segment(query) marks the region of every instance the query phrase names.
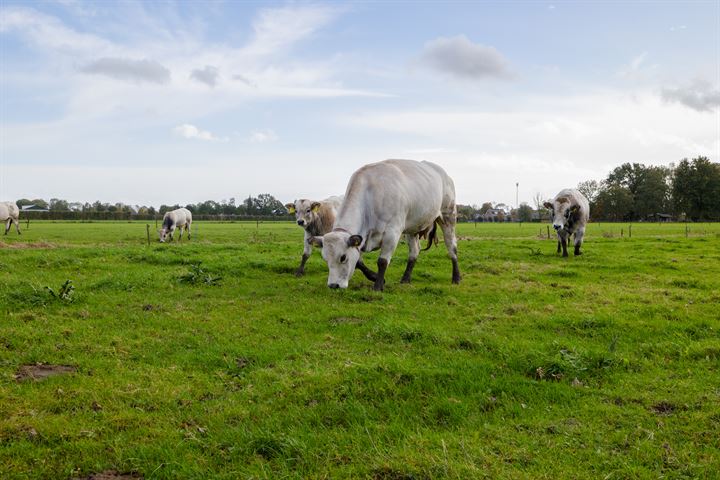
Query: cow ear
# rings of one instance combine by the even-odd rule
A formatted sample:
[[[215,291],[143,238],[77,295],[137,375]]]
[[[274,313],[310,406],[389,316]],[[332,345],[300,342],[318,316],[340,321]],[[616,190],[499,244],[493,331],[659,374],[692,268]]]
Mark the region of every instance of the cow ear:
[[[348,238],[347,243],[348,247],[359,247],[362,242],[362,236],[358,235],[352,235]]]
[[[319,202],[313,202],[311,205],[311,209],[313,212],[317,212],[319,209],[321,205],[321,203]]]
[[[552,209],[553,207],[553,205],[549,202],[544,202],[543,206],[548,209]]]
[[[571,213],[574,214],[580,211],[580,207],[579,205],[575,205],[571,207],[570,210]]]
[[[289,203],[285,205],[285,207],[290,214],[294,214],[296,211],[294,204],[290,203]]]
[[[309,238],[308,239],[308,243],[316,247],[321,248],[323,247],[323,237],[321,236],[313,236]]]

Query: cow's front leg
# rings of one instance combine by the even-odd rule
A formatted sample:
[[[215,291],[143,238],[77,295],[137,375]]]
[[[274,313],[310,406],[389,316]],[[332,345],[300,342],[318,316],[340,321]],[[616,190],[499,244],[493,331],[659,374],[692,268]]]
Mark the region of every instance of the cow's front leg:
[[[356,266],[356,268],[360,270],[367,279],[373,282],[377,281],[377,274],[367,267],[362,260],[362,258],[361,258],[357,261]]]
[[[187,223],[185,229],[186,227],[187,236],[187,240],[190,240],[191,238],[191,224],[189,223]]]
[[[561,242],[561,236],[558,232],[557,237],[558,241],[557,242],[557,251],[555,252],[559,253],[562,251]]]
[[[574,255],[577,256],[582,255],[582,253],[580,249],[582,245],[584,236],[584,227],[580,227],[575,233],[574,246]]]
[[[412,272],[419,254],[420,249],[419,236],[411,234],[406,234],[406,240],[408,244],[409,252],[407,264],[405,271],[401,280],[401,283],[411,283],[411,278]]]
[[[373,289],[376,291],[383,291],[385,282],[385,274],[388,266],[391,260],[392,255],[396,248],[402,232],[396,232],[386,231],[383,235],[381,242],[381,251],[377,262],[378,268],[377,277]]]
[[[307,260],[310,256],[312,252],[312,246],[309,242],[311,235],[305,230],[304,237],[304,247],[300,265],[296,271],[295,274],[296,277],[300,277],[304,275],[305,271],[305,264]]]
[[[568,241],[568,235],[566,234],[562,234],[561,237],[562,257],[568,257],[567,247]]]

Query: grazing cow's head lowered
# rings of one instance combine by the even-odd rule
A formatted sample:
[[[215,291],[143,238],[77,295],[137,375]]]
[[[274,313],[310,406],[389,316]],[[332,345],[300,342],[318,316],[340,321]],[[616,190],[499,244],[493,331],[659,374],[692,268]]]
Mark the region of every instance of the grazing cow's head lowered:
[[[174,233],[175,227],[172,220],[168,215],[163,220],[162,228],[159,233],[159,239],[161,243],[164,243],[166,238]]]
[[[285,205],[288,212],[295,215],[298,226],[306,227],[316,221],[318,211],[322,203],[305,199],[295,200],[295,203],[289,203]]]
[[[308,241],[315,246],[322,248],[322,255],[329,268],[328,281],[327,283],[329,288],[347,288],[349,281],[353,274],[357,263],[360,258],[360,246],[363,240],[360,235],[352,235],[346,232],[340,231],[333,231],[323,236],[319,236],[311,237]]]
[[[570,231],[579,218],[580,206],[576,204],[571,204],[570,200],[566,197],[558,197],[552,202],[545,202],[544,205],[550,212],[554,229],[557,231],[565,230]]]

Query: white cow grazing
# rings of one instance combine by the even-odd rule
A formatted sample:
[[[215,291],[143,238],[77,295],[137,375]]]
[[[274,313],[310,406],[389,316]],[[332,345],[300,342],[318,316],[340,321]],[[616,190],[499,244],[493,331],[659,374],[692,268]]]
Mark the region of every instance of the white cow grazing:
[[[343,201],[343,196],[333,196],[321,201],[314,201],[305,199],[295,200],[295,202],[284,205],[290,214],[294,214],[298,225],[304,228],[304,239],[303,243],[304,247],[300,265],[294,274],[299,277],[304,275],[304,270],[305,264],[312,252],[312,245],[308,240],[314,236],[321,236],[331,231],[338,211]]]
[[[163,219],[162,228],[160,232],[160,242],[164,242],[166,237],[169,236],[170,240],[173,240],[173,235],[176,228],[180,230],[179,239],[183,238],[182,237],[183,226],[187,234],[188,241],[191,235],[192,214],[187,208],[180,208],[165,213]]]
[[[575,234],[574,243],[574,255],[582,255],[580,248],[582,244],[586,225],[589,219],[590,210],[588,200],[582,193],[575,189],[562,189],[551,202],[545,202],[544,206],[550,210],[554,229],[556,230],[558,238],[557,252],[563,251],[562,257],[568,257],[567,246],[571,235]]]
[[[408,263],[401,282],[408,283],[420,249],[420,237],[428,235],[428,249],[435,238],[437,223],[442,227],[445,243],[453,266],[452,283],[459,283],[461,278],[457,260],[457,246],[455,234],[456,212],[454,183],[441,167],[432,163],[407,160],[388,160],[377,163],[366,165],[352,175],[332,231],[324,235],[310,238],[314,245],[322,247],[322,254],[329,267],[328,284],[329,288],[347,288],[349,280],[357,266],[374,284],[374,290],[383,290],[385,271],[403,233],[409,246]],[[380,249],[377,274],[369,270],[362,262],[362,252],[372,251]]]
[[[19,209],[15,203],[11,202],[0,202],[0,222],[5,222],[6,226],[4,235],[5,234],[6,236],[13,223],[15,224],[16,230],[18,234],[21,234],[19,227]]]

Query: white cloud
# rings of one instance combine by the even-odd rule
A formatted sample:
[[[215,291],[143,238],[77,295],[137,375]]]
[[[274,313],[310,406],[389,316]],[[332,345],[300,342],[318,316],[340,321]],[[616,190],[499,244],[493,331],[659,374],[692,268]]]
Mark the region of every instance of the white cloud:
[[[292,6],[262,10],[253,22],[254,36],[252,41],[241,51],[246,54],[257,55],[266,55],[275,53],[310,36],[318,30],[335,19],[340,12],[339,9],[316,5],[314,6]]]
[[[80,68],[81,72],[89,74],[98,74],[121,80],[142,83],[146,82],[160,84],[166,84],[170,82],[170,71],[162,65],[156,61],[145,59],[139,60],[120,58],[112,58],[106,57],[94,61]]]
[[[664,88],[661,94],[663,99],[668,102],[676,102],[699,112],[712,112],[720,107],[720,86],[714,86],[709,82],[702,80],[698,80],[686,86],[674,88]]]
[[[58,19],[32,9],[11,7],[0,10],[0,33],[16,32],[32,44],[38,47],[46,48],[67,53],[80,52],[97,55],[117,51],[113,43],[91,34],[81,33],[67,27]]]
[[[466,79],[497,78],[508,78],[512,76],[509,67],[509,62],[495,48],[474,43],[463,35],[450,38],[441,37],[426,43],[421,56],[421,62],[434,69],[453,76]]]
[[[253,131],[248,139],[249,142],[254,143],[268,143],[277,141],[279,138],[276,133],[272,130],[259,130]]]
[[[206,141],[214,141],[225,142],[229,140],[225,137],[218,137],[212,134],[211,132],[202,130],[195,126],[190,124],[184,124],[178,126],[174,128],[174,132],[178,135],[188,139],[196,139]]]
[[[671,32],[684,30],[688,27],[685,25],[680,25],[678,26],[671,26],[669,29]]]
[[[219,73],[218,68],[210,65],[206,65],[203,69],[194,69],[190,76],[194,80],[203,83],[211,87],[215,87],[218,81],[219,77]]]

